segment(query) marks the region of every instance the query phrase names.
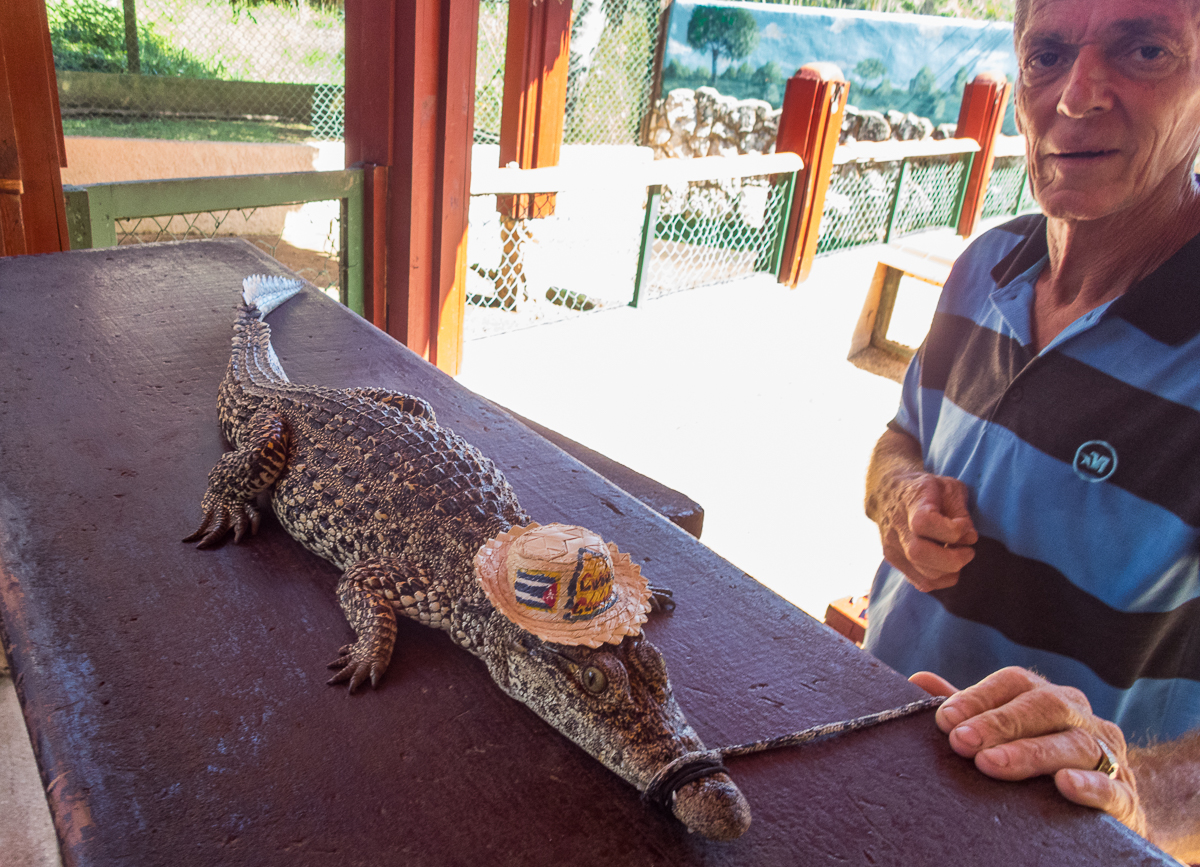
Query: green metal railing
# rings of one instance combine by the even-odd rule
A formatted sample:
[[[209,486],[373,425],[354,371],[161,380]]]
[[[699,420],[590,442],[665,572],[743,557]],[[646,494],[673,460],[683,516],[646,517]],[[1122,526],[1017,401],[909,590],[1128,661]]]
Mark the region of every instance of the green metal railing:
[[[889,243],[897,236],[933,227],[957,226],[977,145],[973,140],[865,143],[838,149],[820,223],[817,256],[866,244]]]
[[[659,295],[726,281],[761,271],[778,273],[782,257],[785,222],[795,190],[797,172],[734,178],[719,182],[694,181],[666,198],[661,184],[649,187],[640,255],[631,306],[636,306],[649,290]]]
[[[117,246],[120,241],[118,222],[181,215],[215,214],[334,200],[339,201],[338,251],[338,299],[361,315],[364,309],[363,258],[363,170],[349,169],[339,171],[286,173],[110,183],[64,188],[69,233],[73,250]],[[185,237],[211,237],[216,235],[225,217],[216,217],[210,226],[200,229],[195,219],[186,220]],[[158,235],[178,237],[158,222]]]
[[[1029,191],[1028,178],[1024,155],[997,157],[993,165],[982,211],[983,218],[1011,215],[1015,216],[1024,213],[1038,210],[1038,206]]]
[[[777,272],[781,258],[784,227],[802,160],[791,153],[628,163],[599,172],[592,168],[494,169],[473,173],[468,259],[468,304],[488,310],[489,327],[497,331],[604,307],[636,306],[647,298],[731,280],[756,272]],[[512,219],[496,213],[495,196],[553,193],[557,200],[552,215],[535,219]]]

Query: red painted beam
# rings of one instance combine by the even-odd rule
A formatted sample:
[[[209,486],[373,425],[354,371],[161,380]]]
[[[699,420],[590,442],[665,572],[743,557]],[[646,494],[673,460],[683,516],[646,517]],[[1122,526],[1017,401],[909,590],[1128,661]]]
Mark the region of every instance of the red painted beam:
[[[498,162],[502,167],[514,162],[521,168],[537,168],[558,165],[561,150],[566,102],[572,5],[570,0],[510,0],[506,49],[505,73]],[[513,219],[524,219],[550,216],[554,210],[554,194],[499,196],[498,206],[501,213]]]
[[[999,73],[986,72],[978,74],[964,89],[955,137],[973,139],[981,146],[974,158],[966,189],[957,232],[964,237],[971,235],[982,210],[995,155],[995,140],[1002,124],[1011,88],[1005,76]]]
[[[0,35],[0,58],[4,66],[0,107],[0,178],[20,181],[19,208],[11,201],[12,193],[0,194],[0,219],[4,228],[4,252],[46,253],[69,249],[60,167],[65,163],[55,75],[45,5],[37,0],[6,0]]]
[[[817,246],[819,226],[849,89],[838,67],[830,63],[810,63],[802,67],[787,83],[777,136],[776,151],[797,153],[805,164],[794,195],[792,208],[789,214],[779,281],[793,287],[808,277]]]
[[[346,165],[386,166],[386,191],[377,190],[381,174],[372,170],[370,200],[386,197],[383,225],[379,225],[379,209],[372,207],[368,237],[383,239],[372,245],[366,272],[386,282],[366,292],[370,320],[448,373],[456,373],[461,359],[462,308],[465,297],[465,249],[469,196],[478,0],[400,0],[395,4],[348,0],[346,7]]]

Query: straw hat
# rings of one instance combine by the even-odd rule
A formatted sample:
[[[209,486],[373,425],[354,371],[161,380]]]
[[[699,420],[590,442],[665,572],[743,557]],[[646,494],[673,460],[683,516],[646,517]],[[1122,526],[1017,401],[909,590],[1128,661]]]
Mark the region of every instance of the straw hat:
[[[543,526],[533,523],[525,527],[515,527],[484,544],[474,558],[476,573],[491,603],[510,620],[541,639],[561,644],[597,647],[605,643],[620,643],[624,636],[638,634],[650,608],[650,589],[638,566],[631,563],[630,557],[585,528],[556,523]]]

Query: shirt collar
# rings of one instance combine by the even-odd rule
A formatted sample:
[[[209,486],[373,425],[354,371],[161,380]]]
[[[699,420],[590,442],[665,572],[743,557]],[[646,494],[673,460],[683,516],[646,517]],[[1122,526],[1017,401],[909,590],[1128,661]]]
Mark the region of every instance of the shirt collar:
[[[1200,334],[1200,234],[1193,237],[1152,273],[1132,286],[1111,305],[1110,311],[1159,342],[1175,347]],[[1003,287],[1031,268],[1048,253],[1045,216],[1038,214],[1018,218],[1000,228],[1024,236],[1009,253],[992,269],[991,275],[999,287]]]

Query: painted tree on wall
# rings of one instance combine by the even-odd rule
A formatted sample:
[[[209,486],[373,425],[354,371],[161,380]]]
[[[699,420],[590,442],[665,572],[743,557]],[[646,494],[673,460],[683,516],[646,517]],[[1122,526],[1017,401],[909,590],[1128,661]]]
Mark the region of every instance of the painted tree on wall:
[[[731,61],[748,57],[758,45],[759,37],[758,26],[752,14],[744,9],[722,7],[698,6],[693,11],[687,28],[687,41],[690,46],[698,51],[710,50],[712,58],[711,84],[716,83],[718,58],[723,56]]]

